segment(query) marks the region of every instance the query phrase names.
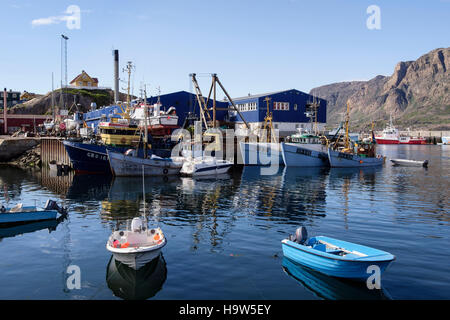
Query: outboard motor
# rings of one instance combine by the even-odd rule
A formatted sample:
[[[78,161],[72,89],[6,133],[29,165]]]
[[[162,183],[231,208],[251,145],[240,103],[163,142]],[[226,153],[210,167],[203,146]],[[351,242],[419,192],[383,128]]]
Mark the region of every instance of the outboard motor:
[[[295,235],[291,235],[289,240],[300,244],[304,244],[308,237],[306,228],[303,226],[300,227],[296,229]]]
[[[45,210],[55,210],[62,215],[66,215],[67,213],[67,208],[61,207],[60,208],[56,201],[49,199],[48,199],[45,206]]]
[[[142,231],[143,227],[143,222],[140,217],[136,217],[132,219],[131,226],[131,231],[135,232],[139,232]]]

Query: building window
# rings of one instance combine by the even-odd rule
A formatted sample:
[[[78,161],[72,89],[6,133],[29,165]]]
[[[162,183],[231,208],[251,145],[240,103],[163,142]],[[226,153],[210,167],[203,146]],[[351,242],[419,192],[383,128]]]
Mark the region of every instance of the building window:
[[[88,86],[90,87],[91,86],[91,82],[88,82]]]
[[[274,102],[273,109],[273,110],[288,111],[289,109],[289,102]]]
[[[17,96],[14,92],[12,95],[13,98],[16,98]]]
[[[297,111],[297,104],[294,104],[294,110]]]

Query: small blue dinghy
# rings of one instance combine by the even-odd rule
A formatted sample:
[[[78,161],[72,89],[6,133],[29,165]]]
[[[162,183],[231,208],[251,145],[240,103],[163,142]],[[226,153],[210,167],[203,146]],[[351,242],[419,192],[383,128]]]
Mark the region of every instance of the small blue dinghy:
[[[367,268],[374,265],[379,267],[381,273],[383,273],[387,267],[395,258],[395,256],[387,252],[369,247],[331,238],[324,236],[319,236],[308,238],[306,228],[301,227],[296,230],[296,234],[291,236],[287,239],[282,240],[282,247],[284,256],[298,263],[320,272],[329,276],[363,281],[367,280],[369,276],[373,274],[373,270]]]
[[[67,215],[67,208],[61,207],[54,201],[49,199],[43,209],[40,209],[34,206],[28,206],[24,207],[21,202],[15,206],[11,208],[6,208],[3,206],[1,206],[0,211],[0,227],[15,225],[18,225],[31,222],[41,221],[55,219],[57,218],[57,214],[63,215]]]

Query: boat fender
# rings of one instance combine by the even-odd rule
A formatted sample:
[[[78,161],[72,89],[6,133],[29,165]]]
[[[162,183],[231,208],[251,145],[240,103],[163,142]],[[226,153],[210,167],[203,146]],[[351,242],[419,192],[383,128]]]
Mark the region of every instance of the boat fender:
[[[160,237],[158,233],[153,237],[155,241],[156,241],[160,240]]]
[[[168,174],[168,169],[166,168],[163,169],[163,174],[166,174],[164,175]]]
[[[121,246],[120,242],[118,240],[114,240],[113,243],[113,247],[116,248],[120,248]]]
[[[127,242],[123,244],[122,243],[121,248],[128,248],[130,244]]]

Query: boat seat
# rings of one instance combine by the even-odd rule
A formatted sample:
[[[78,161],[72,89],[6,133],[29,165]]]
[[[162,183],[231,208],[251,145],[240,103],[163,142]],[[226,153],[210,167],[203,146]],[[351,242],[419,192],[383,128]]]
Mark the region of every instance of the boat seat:
[[[127,236],[127,241],[131,246],[136,245],[142,245],[147,243],[148,242],[148,238],[146,234],[144,233],[128,233]]]
[[[326,245],[324,244],[318,243],[320,244],[315,244],[313,247],[313,249],[323,252],[327,252],[326,247]]]
[[[14,213],[23,211],[22,210],[23,204],[21,203],[18,204],[9,210],[9,212]]]

